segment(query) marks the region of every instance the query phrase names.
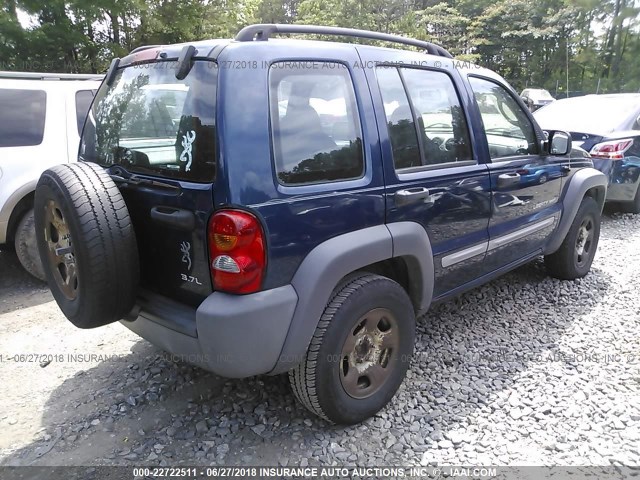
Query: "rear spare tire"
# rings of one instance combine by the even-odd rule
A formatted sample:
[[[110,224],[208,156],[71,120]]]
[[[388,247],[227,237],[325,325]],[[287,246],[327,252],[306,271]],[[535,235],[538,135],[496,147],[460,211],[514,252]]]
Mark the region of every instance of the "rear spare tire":
[[[126,205],[115,183],[101,167],[95,164],[79,162],[60,165],[47,170],[41,176],[36,189],[34,204],[37,243],[46,278],[55,299],[65,316],[78,328],[93,328],[119,320],[128,314],[134,306],[139,278],[138,255],[135,235]]]

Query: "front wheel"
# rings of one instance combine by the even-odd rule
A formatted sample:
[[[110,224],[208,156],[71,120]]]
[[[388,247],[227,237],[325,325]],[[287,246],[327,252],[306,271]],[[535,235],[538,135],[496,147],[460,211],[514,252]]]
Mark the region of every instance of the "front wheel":
[[[335,290],[319,322],[304,361],[289,373],[290,384],[298,400],[313,413],[334,423],[343,424],[352,424],[360,422],[372,416],[387,404],[395,394],[404,379],[413,351],[415,332],[415,314],[410,300],[404,289],[397,283],[387,278],[370,274],[363,274],[347,281]]]
[[[571,226],[560,248],[553,254],[545,256],[545,265],[550,275],[556,278],[570,280],[584,277],[590,270],[596,252],[600,234],[601,212],[600,207],[592,197],[584,197]]]

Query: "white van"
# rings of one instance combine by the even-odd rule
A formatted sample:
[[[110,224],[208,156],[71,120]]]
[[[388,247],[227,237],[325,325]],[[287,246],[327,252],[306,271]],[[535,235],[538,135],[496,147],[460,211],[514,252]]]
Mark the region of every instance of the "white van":
[[[10,72],[0,72],[0,245],[13,244],[20,262],[29,273],[44,280],[44,276],[36,247],[32,208],[35,186],[42,172],[51,166],[77,160],[79,137],[90,104],[101,82],[102,75],[49,74]]]

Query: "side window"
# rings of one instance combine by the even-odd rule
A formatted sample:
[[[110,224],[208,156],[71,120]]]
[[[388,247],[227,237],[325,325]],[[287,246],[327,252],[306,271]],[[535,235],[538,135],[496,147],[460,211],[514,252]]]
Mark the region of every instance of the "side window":
[[[81,90],[76,92],[75,98],[76,108],[76,115],[78,134],[81,135],[84,122],[86,117],[92,101],[96,91],[90,90]]]
[[[46,110],[46,92],[37,90],[0,89],[0,147],[34,146],[42,143],[44,134]]]
[[[275,166],[279,181],[286,185],[298,185],[337,181],[360,178],[364,175],[364,162],[360,124],[352,82],[347,67],[338,63],[316,63],[316,68],[310,68],[306,63],[282,62],[272,65],[269,75],[271,118]]]
[[[422,165],[433,165],[472,160],[469,132],[460,101],[452,81],[446,73],[434,71],[403,68],[400,70],[405,82],[409,98],[414,111],[420,143],[422,148]]]
[[[379,67],[376,72],[384,107],[392,150],[395,168],[400,169],[421,166],[422,164],[415,124],[408,98],[398,71],[396,67]]]
[[[520,155],[535,155],[539,153],[538,144],[534,128],[526,114],[506,89],[502,86],[495,82],[475,77],[468,77],[479,107],[488,141],[491,159],[494,160],[499,158]]]

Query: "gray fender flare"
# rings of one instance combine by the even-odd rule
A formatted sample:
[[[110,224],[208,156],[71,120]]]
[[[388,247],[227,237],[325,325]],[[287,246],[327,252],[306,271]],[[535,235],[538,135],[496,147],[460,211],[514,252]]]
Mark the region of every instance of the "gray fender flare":
[[[410,294],[421,311],[429,307],[433,292],[434,274],[432,250],[426,230],[419,224],[412,222],[400,222],[392,224],[375,226],[337,236],[322,243],[314,248],[301,263],[291,282],[298,296],[298,302],[278,362],[270,374],[282,373],[296,366],[304,360],[307,350],[319,321],[332,293],[340,281],[349,274],[368,265],[395,257],[405,257],[413,290]]]
[[[608,181],[607,177],[601,172],[593,168],[583,168],[575,173],[565,187],[561,198],[563,209],[560,221],[557,228],[550,237],[544,249],[544,254],[547,255],[555,252],[559,249],[567,234],[583,199],[585,195],[589,190],[594,189],[595,193],[594,197],[602,211],[606,196]]]

